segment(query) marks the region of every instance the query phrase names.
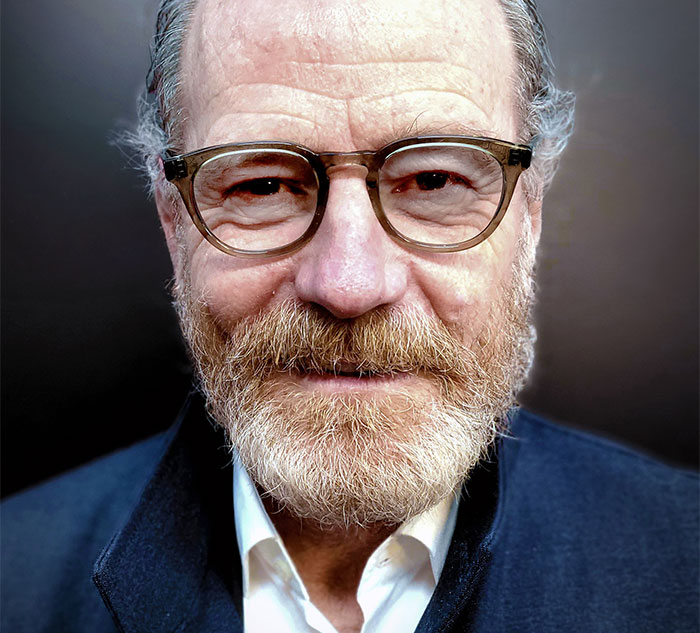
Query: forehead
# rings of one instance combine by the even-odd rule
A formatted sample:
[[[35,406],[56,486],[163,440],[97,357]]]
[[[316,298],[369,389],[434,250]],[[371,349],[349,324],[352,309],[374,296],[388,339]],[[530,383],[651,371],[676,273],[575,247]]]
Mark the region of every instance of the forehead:
[[[470,132],[510,138],[516,133],[513,93],[513,51],[497,0],[464,0],[421,2],[410,0],[278,0],[272,10],[260,10],[258,1],[200,0],[182,52],[182,106],[186,116],[185,135],[187,150],[230,141],[286,139],[306,144],[320,151],[346,151],[378,147],[398,136],[430,132],[459,133]]]

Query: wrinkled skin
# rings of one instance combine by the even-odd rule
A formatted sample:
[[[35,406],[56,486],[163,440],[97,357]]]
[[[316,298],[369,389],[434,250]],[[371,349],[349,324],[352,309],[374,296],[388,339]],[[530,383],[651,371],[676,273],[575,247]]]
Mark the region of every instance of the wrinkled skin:
[[[318,152],[376,149],[396,138],[425,133],[481,134],[511,141],[522,141],[514,98],[514,57],[499,4],[485,0],[421,3],[417,0],[371,0],[306,2],[285,0],[271,4],[201,0],[184,46],[182,104],[185,121],[183,152],[227,142],[282,140],[298,142]],[[171,200],[164,185],[157,187],[155,197],[179,284],[187,280],[194,298],[201,298],[220,327],[231,328],[240,318],[269,310],[286,300],[317,304],[340,319],[358,317],[380,306],[415,308],[451,326],[459,326],[467,346],[480,333],[501,287],[508,286],[523,222],[529,222],[536,242],[540,231],[540,203],[526,198],[521,179],[503,223],[489,239],[469,251],[451,254],[418,253],[392,240],[378,224],[365,188],[363,168],[353,166],[332,171],[326,215],[314,239],[301,250],[276,259],[246,260],[223,254],[206,242],[188,219],[182,205]],[[273,518],[315,603],[340,630],[359,630],[363,619],[354,595],[366,559],[387,533],[355,531],[351,538],[289,527],[283,512]],[[290,375],[298,388],[331,392],[373,389],[372,382]],[[330,586],[328,578],[345,578],[344,586]],[[391,380],[384,379],[377,389],[391,390]],[[178,214],[184,219],[178,236]]]
[[[184,152],[232,141],[285,140],[299,142],[316,151],[350,151],[376,148],[397,137],[433,131],[448,133],[479,132],[507,140],[518,140],[519,127],[511,90],[513,66],[512,54],[499,8],[486,1],[456,2],[454,7],[433,2],[428,13],[416,2],[324,2],[313,8],[293,2],[275,3],[275,11],[258,11],[255,4],[203,1],[198,8],[184,56],[184,103],[187,120]],[[535,235],[539,235],[539,205],[528,207],[521,183],[501,225],[488,240],[470,251],[452,254],[416,253],[394,242],[378,224],[364,187],[364,170],[351,167],[333,172],[326,216],[313,241],[297,253],[274,260],[250,261],[228,256],[212,248],[186,220],[187,262],[181,262],[174,230],[174,211],[162,194],[159,207],[176,271],[188,267],[195,295],[206,297],[210,310],[224,326],[290,297],[318,304],[340,318],[356,317],[380,305],[414,305],[448,323],[470,324],[467,331],[478,332],[500,281],[508,277],[523,215],[530,217]]]

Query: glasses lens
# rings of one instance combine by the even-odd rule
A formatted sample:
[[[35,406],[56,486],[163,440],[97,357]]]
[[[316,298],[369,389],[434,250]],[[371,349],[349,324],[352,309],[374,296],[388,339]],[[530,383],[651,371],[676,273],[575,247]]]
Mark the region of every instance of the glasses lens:
[[[202,164],[194,178],[194,198],[201,218],[212,233],[225,244],[241,250],[254,251],[284,247],[302,236],[311,224],[317,206],[318,184],[316,174],[309,162],[301,155],[286,150],[252,149],[235,151],[218,155]]]
[[[399,149],[387,157],[379,175],[379,196],[386,217],[397,232],[410,239],[433,245],[457,244],[474,238],[488,226],[498,211],[502,195],[504,178],[501,165],[492,155],[478,147],[454,143],[428,143]]]

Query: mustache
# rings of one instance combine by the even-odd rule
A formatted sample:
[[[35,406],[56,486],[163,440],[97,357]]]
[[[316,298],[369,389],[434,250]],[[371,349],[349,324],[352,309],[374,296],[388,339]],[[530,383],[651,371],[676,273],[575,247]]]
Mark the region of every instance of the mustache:
[[[220,362],[261,375],[268,375],[274,372],[325,372],[379,375],[428,372],[439,375],[452,376],[474,371],[473,352],[461,342],[461,334],[450,329],[438,319],[411,308],[379,308],[354,319],[338,319],[321,307],[288,301],[268,311],[241,319],[228,331],[214,325],[222,354]],[[186,332],[186,336],[195,346],[202,332]],[[212,319],[189,319],[190,323],[213,323]],[[202,302],[190,308],[199,311],[208,309]]]

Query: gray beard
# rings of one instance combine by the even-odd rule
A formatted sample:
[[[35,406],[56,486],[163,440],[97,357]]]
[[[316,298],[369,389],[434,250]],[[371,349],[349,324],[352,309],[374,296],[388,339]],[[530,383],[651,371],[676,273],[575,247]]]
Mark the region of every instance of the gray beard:
[[[187,282],[175,288],[177,310],[211,416],[226,430],[230,443],[257,487],[280,507],[298,517],[329,527],[369,526],[376,523],[399,524],[432,507],[460,487],[500,433],[506,430],[506,415],[526,379],[533,360],[535,333],[531,320],[535,247],[526,222],[509,283],[501,288],[482,331],[467,348],[462,342],[464,333],[410,309],[379,309],[349,322],[339,321],[318,307],[287,302],[258,315],[242,319],[226,332],[215,323],[204,302],[194,298]],[[304,390],[288,379],[290,374],[326,370],[339,362],[352,364],[369,373],[387,375],[406,373],[413,377],[390,393],[338,395]]]

